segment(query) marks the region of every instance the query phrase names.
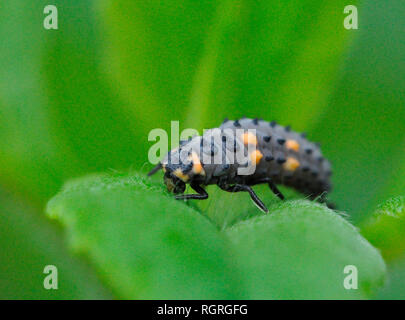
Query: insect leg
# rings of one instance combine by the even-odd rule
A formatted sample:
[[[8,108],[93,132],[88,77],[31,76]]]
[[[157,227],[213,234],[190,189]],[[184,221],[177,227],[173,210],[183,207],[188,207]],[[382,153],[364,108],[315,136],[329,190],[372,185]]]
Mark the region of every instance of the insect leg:
[[[246,185],[236,184],[234,185],[222,184],[223,183],[217,185],[222,189],[222,190],[230,192],[237,192],[244,191],[248,192],[250,196],[253,201],[258,207],[261,210],[266,213],[268,213],[268,210],[264,203],[263,203],[250,186]]]
[[[270,179],[268,182],[268,184],[271,190],[279,199],[283,200],[285,199],[284,195],[280,192],[275,183]]]
[[[193,183],[190,184],[191,188],[197,192],[197,194],[184,194],[175,196],[175,199],[180,200],[194,199],[203,200],[208,198],[208,194],[200,185]]]
[[[260,180],[256,183],[268,183],[269,186],[271,190],[279,199],[284,200],[285,198],[283,194],[281,192],[277,187],[275,183],[273,182],[271,178],[265,178]]]
[[[244,190],[247,191],[250,195],[250,196],[253,201],[263,212],[268,213],[268,210],[266,206],[265,205],[256,194],[251,187],[244,185],[246,186],[241,186],[246,189]]]

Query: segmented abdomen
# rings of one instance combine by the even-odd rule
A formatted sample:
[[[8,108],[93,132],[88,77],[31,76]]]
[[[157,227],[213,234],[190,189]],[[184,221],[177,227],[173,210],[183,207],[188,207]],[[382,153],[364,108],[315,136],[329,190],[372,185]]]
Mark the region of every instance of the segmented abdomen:
[[[330,177],[331,173],[331,167],[329,162],[322,155],[319,145],[306,139],[305,135],[296,132],[287,127],[279,125],[275,122],[269,122],[261,120],[245,118],[233,121],[227,120],[220,126],[221,132],[225,129],[231,130],[242,129],[247,130],[254,129],[256,134],[256,139],[248,136],[252,143],[256,143],[257,154],[253,155],[257,158],[256,171],[250,176],[246,177],[247,181],[252,184],[264,177],[270,177],[276,184],[283,184],[292,187],[305,194],[315,196],[331,189]],[[245,141],[240,141],[246,145],[246,137],[244,137]]]

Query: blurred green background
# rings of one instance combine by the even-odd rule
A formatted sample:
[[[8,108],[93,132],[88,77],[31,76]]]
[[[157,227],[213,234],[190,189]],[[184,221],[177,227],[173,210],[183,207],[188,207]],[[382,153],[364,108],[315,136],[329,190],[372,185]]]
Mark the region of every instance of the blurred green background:
[[[324,154],[331,160],[334,170],[332,199],[355,225],[361,225],[381,201],[405,193],[405,2],[400,0],[351,2],[341,1],[265,1],[261,2],[229,0],[217,1],[135,1],[125,0],[81,1],[55,0],[59,15],[59,30],[43,29],[43,9],[49,1],[3,0],[0,9],[0,189],[0,298],[109,298],[112,294],[100,282],[84,258],[73,256],[67,250],[61,228],[46,221],[43,213],[45,205],[67,179],[105,170],[132,170],[145,171],[151,167],[147,162],[148,134],[154,128],[170,129],[170,120],[179,120],[182,128],[192,127],[201,130],[219,125],[224,117],[235,118],[243,115],[277,121],[298,131],[306,131],[310,139],[321,142]],[[405,298],[400,282],[405,284],[405,257],[388,265],[392,279],[380,293],[378,298]],[[66,290],[50,292],[42,289],[43,266],[47,264],[61,265]],[[349,4],[357,4],[359,11],[359,30],[345,30],[343,8]]]

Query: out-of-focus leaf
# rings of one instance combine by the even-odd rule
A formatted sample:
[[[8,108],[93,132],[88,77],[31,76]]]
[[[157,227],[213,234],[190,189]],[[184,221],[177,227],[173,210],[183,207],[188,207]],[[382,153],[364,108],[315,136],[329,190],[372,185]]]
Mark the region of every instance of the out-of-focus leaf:
[[[85,253],[100,273],[105,283],[121,298],[164,299],[216,299],[241,298],[243,293],[239,279],[237,267],[231,263],[231,252],[223,237],[208,220],[192,209],[164,194],[161,187],[154,185],[137,175],[128,176],[109,176],[91,177],[68,183],[62,192],[50,201],[47,208],[48,215],[59,220],[66,226],[70,245],[77,251]]]
[[[146,158],[146,154],[133,148],[144,138],[142,145],[146,145],[147,136],[135,134],[139,118],[134,117],[134,113],[128,114],[123,102],[114,92],[110,86],[102,66],[103,61],[100,53],[102,45],[102,22],[95,17],[94,1],[81,1],[74,4],[66,0],[57,0],[52,3],[58,8],[59,22],[59,30],[45,30],[43,26],[44,7],[50,3],[44,0],[34,1],[23,0],[19,1],[4,1],[0,9],[0,34],[4,40],[0,53],[0,153],[0,178],[4,183],[40,203],[44,203],[67,178],[96,170],[127,168],[134,164],[141,166]]]
[[[77,3],[66,0],[60,2],[59,12],[69,18],[62,19],[58,32],[47,35],[47,40],[42,63],[42,69],[49,106],[49,115],[52,125],[52,131],[58,138],[58,142],[64,144],[64,150],[70,150],[83,167],[78,168],[78,172],[104,170],[110,168],[118,169],[129,167],[135,163],[140,164],[139,159],[143,156],[135,146],[139,146],[140,142],[134,135],[136,125],[142,120],[127,113],[124,104],[112,89],[107,79],[106,70],[103,69],[103,61],[101,52],[103,47],[102,21],[98,20],[95,14],[95,1],[81,1]]]
[[[211,28],[208,29],[205,43],[194,80],[194,85],[191,95],[191,109],[187,124],[201,128],[217,126],[224,117],[239,117],[243,115],[268,119],[274,118],[284,123],[291,124],[299,130],[307,128],[316,121],[321,109],[325,103],[335,79],[337,69],[346,45],[347,34],[342,26],[344,1],[327,2],[323,1],[265,1],[259,2],[230,0],[219,3]]]
[[[388,200],[377,208],[374,214],[362,223],[362,234],[375,246],[379,249],[387,262],[388,277],[385,287],[378,291],[377,299],[405,299],[405,293],[404,289],[405,283],[405,199],[402,195]]]
[[[381,188],[378,196],[379,200],[383,196],[387,198],[400,194],[405,195],[405,158],[403,154],[403,150],[405,150],[405,138],[403,141],[402,148],[397,148],[396,153],[392,154],[392,161],[393,161],[392,165],[395,169],[390,172],[388,177],[385,181],[384,187]],[[375,200],[371,201],[374,205]]]
[[[143,164],[147,159],[147,150],[150,145],[147,140],[149,131],[155,128],[162,128],[170,132],[170,122],[178,120],[183,121],[186,117],[194,77],[199,59],[202,54],[204,41],[208,30],[211,26],[216,3],[212,1],[203,1],[181,0],[167,2],[163,1],[143,1],[109,0],[100,5],[100,19],[105,21],[104,67],[107,71],[113,89],[125,103],[124,107],[132,117],[138,119],[134,125],[139,143],[137,147],[143,162],[135,158],[137,164]],[[173,148],[177,145],[178,141],[174,140]]]
[[[362,228],[363,235],[375,246],[381,250],[383,255],[386,260],[392,260],[405,255],[405,198],[401,196],[389,200],[379,207],[370,219],[365,222]]]
[[[74,160],[66,154],[60,153],[64,146],[57,146],[50,130],[51,126],[47,106],[48,101],[41,85],[43,81],[41,70],[42,51],[47,35],[42,25],[42,14],[46,1],[34,1],[22,0],[20,1],[2,1],[0,8],[0,37],[3,39],[0,54],[0,178],[4,185],[24,193],[27,198],[44,199],[50,196],[62,181],[62,170],[66,176],[73,174],[71,170]]]
[[[405,283],[405,257],[402,257],[402,259],[394,261],[390,261],[387,266],[388,275],[387,279],[386,284],[378,293],[375,298],[378,299],[401,300],[405,300],[405,289],[404,291]]]
[[[352,225],[334,212],[321,205],[301,200],[283,203],[277,208],[273,207],[271,214],[254,218],[238,223],[226,230],[226,234],[237,249],[234,263],[239,263],[244,266],[245,272],[244,276],[248,285],[249,298],[258,299],[332,299],[363,298],[370,297],[371,293],[383,284],[385,276],[385,264],[379,252],[366,241]],[[358,271],[358,290],[346,290],[343,284],[344,280],[348,275],[343,272],[346,265],[354,265]]]
[[[332,161],[334,172],[333,178],[334,190],[331,195],[340,207],[349,212],[356,223],[373,212],[376,206],[384,200],[402,193],[405,189],[405,172],[404,168],[405,158],[405,96],[404,92],[405,82],[405,42],[403,38],[405,1],[393,1],[388,5],[373,1],[365,1],[363,6],[359,6],[359,29],[346,32],[355,32],[357,36],[350,53],[345,60],[342,76],[335,89],[335,93],[320,117],[318,124],[314,127],[313,134],[314,139],[321,141],[323,149]]]
[[[71,257],[66,247],[58,237],[54,227],[42,217],[38,217],[38,213],[32,208],[22,203],[20,199],[16,199],[10,193],[0,190],[0,274],[0,299],[108,299],[112,296],[100,283],[91,269],[79,259]],[[45,290],[43,283],[47,274],[42,273],[46,265],[53,265],[57,267],[58,277],[58,290]]]

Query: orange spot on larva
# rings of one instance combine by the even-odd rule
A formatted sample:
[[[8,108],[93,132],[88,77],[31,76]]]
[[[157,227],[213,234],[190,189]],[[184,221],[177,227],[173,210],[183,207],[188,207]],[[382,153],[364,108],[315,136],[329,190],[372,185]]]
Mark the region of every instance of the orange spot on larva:
[[[263,154],[258,150],[254,150],[256,151],[251,152],[250,157],[252,163],[256,165],[259,163],[263,156]]]
[[[257,138],[253,133],[249,132],[247,132],[242,135],[242,140],[245,146],[246,145],[250,144],[253,145],[257,145],[258,141],[257,142]]]
[[[205,172],[200,160],[199,156],[194,152],[193,151],[190,157],[190,158],[193,163],[193,171],[196,175],[197,174],[205,175]]]
[[[299,161],[297,159],[290,157],[289,157],[283,165],[284,169],[290,171],[295,171],[300,165]]]
[[[193,166],[193,172],[197,174],[202,174],[203,172],[203,168],[201,164],[202,163],[194,163]]]
[[[286,143],[286,148],[289,149],[293,150],[297,152],[299,151],[300,146],[298,142],[294,140],[287,140]]]
[[[186,173],[185,175],[179,167],[178,169],[176,169],[173,173],[174,175],[180,179],[185,182],[189,179],[189,177]]]

